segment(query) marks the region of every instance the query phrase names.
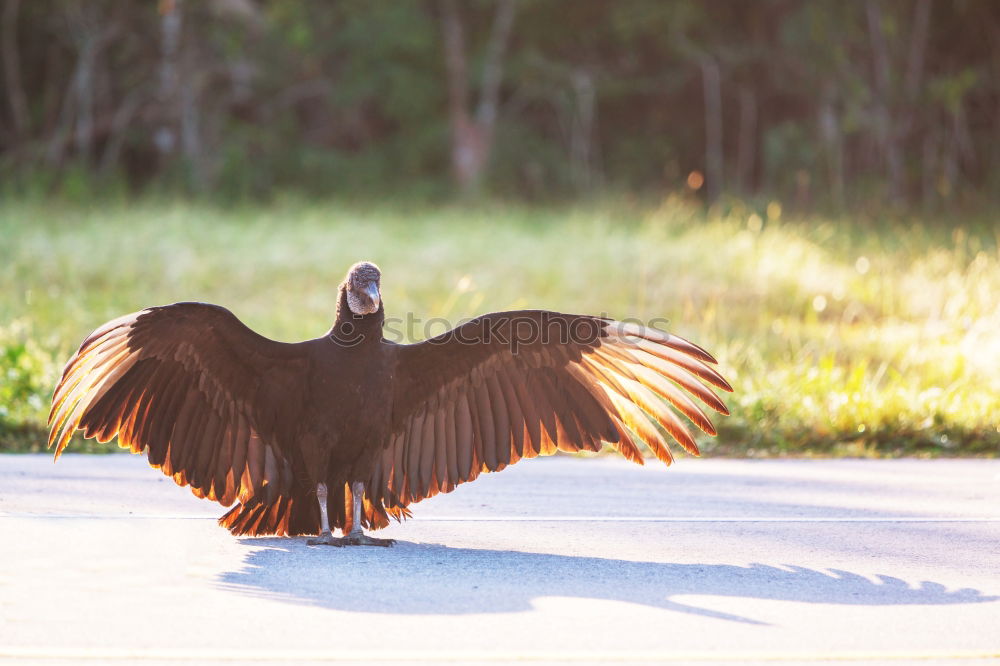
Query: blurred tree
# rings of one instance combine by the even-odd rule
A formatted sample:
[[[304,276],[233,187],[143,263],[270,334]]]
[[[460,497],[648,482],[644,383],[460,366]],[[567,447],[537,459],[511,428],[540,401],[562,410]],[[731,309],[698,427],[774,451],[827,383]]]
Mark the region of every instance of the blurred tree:
[[[800,205],[967,205],[995,201],[1000,183],[1000,4],[994,0],[760,0],[751,4],[737,0],[452,0],[301,2],[290,0],[160,0],[156,3],[123,3],[110,0],[0,0],[0,187],[4,193],[182,190],[233,197],[261,197],[285,187],[315,194],[415,189],[424,192],[491,192],[538,198],[590,192],[603,188],[660,192],[683,188],[689,172],[703,172],[707,200],[724,200],[724,195],[785,197]]]
[[[17,42],[17,22],[20,6],[20,0],[9,0],[4,6],[2,35],[0,35],[4,64],[5,88],[10,108],[10,113],[12,124],[13,141],[18,143],[28,129],[29,116],[26,99],[20,76],[20,61]]]
[[[478,189],[491,153],[497,119],[500,87],[502,79],[504,54],[515,15],[515,0],[498,0],[496,12],[483,60],[480,90],[474,114],[469,110],[469,69],[467,59],[465,33],[456,0],[442,0],[442,26],[444,53],[447,75],[448,105],[452,144],[451,151],[452,168],[458,185],[465,194],[473,193]]]

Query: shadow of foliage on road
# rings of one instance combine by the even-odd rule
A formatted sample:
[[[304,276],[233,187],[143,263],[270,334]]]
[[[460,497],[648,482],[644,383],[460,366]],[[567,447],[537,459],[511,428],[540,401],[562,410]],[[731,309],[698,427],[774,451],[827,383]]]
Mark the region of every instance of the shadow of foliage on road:
[[[790,565],[752,564],[748,566],[646,562],[512,551],[454,548],[441,545],[400,542],[393,548],[336,548],[306,545],[305,541],[281,538],[241,539],[242,544],[259,547],[248,555],[241,570],[224,573],[218,582],[223,588],[245,594],[346,611],[401,614],[450,614],[518,612],[532,609],[532,599],[547,597],[570,597],[623,601],[735,622],[765,624],[755,619],[680,603],[673,599],[684,594],[865,606],[880,605],[932,605],[992,602],[1000,599],[970,588],[950,590],[938,582],[923,581],[916,585],[890,575],[877,575],[874,580],[855,573],[833,569],[825,571]]]

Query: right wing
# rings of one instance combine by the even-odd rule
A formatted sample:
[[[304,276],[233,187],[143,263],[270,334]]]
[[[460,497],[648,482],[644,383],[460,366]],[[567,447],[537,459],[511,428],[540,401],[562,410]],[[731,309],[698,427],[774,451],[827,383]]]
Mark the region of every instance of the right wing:
[[[291,493],[293,482],[291,454],[308,364],[302,345],[276,342],[255,333],[224,307],[200,303],[179,303],[146,309],[106,323],[87,338],[66,367],[56,389],[49,417],[50,434],[48,444],[58,458],[77,429],[103,443],[118,436],[119,446],[147,454],[150,465],[161,470],[180,485],[190,485],[194,494],[228,505],[237,500],[244,504],[254,498],[270,503]]]
[[[708,385],[731,392],[730,384],[712,367],[716,360],[703,349],[679,337],[651,328],[594,317],[542,311],[516,311],[487,314],[428,341],[395,347],[396,367],[390,443],[376,460],[369,484],[370,495],[390,506],[404,506],[474,479],[482,472],[498,470],[521,459],[567,451],[598,451],[607,442],[632,461],[643,462],[637,441],[645,443],[659,459],[669,464],[673,459],[661,429],[694,456],[698,446],[674,408],[706,433],[716,434],[710,419],[688,394],[724,415],[729,411]]]

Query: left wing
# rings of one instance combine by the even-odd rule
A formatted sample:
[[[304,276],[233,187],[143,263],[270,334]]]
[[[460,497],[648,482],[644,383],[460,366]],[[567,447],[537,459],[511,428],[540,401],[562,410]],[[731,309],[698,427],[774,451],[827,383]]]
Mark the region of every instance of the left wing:
[[[277,342],[256,334],[225,308],[202,303],[180,303],[146,309],[109,322],[90,335],[67,364],[53,397],[49,420],[49,443],[58,458],[76,430],[103,443],[117,436],[119,445],[136,453],[147,452],[149,463],[181,485],[189,485],[195,494],[228,505],[238,499],[243,505],[254,499],[273,504],[278,497],[290,497],[293,489],[293,463],[298,444],[293,429],[298,423],[297,412],[304,400],[302,379],[308,375],[308,360],[303,345]]]

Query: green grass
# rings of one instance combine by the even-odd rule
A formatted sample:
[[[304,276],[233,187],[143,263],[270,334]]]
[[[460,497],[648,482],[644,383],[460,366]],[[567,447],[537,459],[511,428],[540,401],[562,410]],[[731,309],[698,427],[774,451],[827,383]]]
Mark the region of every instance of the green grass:
[[[660,206],[614,201],[564,208],[408,206],[402,203],[277,203],[264,207],[223,209],[204,204],[150,202],[83,209],[55,204],[0,202],[0,450],[36,450],[42,447],[46,405],[61,366],[86,334],[110,318],[154,304],[195,299],[223,304],[262,334],[287,341],[320,335],[331,323],[338,283],[352,262],[367,258],[381,264],[388,317],[458,320],[491,310],[527,307],[670,321],[666,328],[698,342],[717,355],[736,392],[727,398],[734,414],[721,420],[720,437],[703,443],[707,453],[750,455],[1000,454],[1000,269],[997,228],[991,221],[787,219],[776,206],[755,211],[738,201],[711,215],[679,199],[668,198]],[[413,340],[444,330],[440,321],[427,328],[390,323],[394,332]]]

